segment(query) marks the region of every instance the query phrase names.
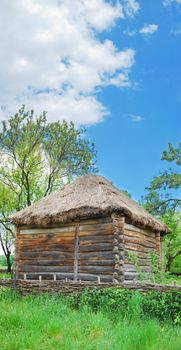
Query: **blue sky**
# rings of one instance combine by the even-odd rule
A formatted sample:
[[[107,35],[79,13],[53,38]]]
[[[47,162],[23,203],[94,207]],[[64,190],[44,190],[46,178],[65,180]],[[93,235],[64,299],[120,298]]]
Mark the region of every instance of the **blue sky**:
[[[89,128],[88,133],[94,141],[98,150],[98,163],[100,172],[105,175],[115,183],[118,187],[127,189],[136,199],[140,199],[141,195],[145,195],[145,189],[152,177],[158,174],[159,170],[165,167],[167,163],[160,161],[162,150],[167,148],[168,141],[176,145],[180,141],[181,135],[181,33],[177,35],[172,32],[175,28],[181,27],[181,6],[163,6],[162,1],[155,0],[153,1],[140,1],[141,9],[134,19],[132,18],[114,28],[108,35],[113,39],[118,48],[132,47],[135,51],[135,63],[131,71],[131,80],[135,83],[135,87],[131,87],[125,90],[112,87],[107,88],[100,96],[101,100],[108,106],[111,113],[103,122],[95,126]],[[123,34],[123,30],[138,30],[148,23],[154,23],[158,25],[158,29],[155,33],[145,36],[138,34],[131,36]],[[141,116],[140,120],[135,121],[131,119],[130,115]]]
[[[167,166],[160,160],[162,151],[167,147],[168,142],[175,144],[180,140],[181,124],[181,0],[123,0],[117,1],[95,0],[17,0],[15,1],[1,1],[0,24],[0,120],[7,118],[23,104],[29,109],[34,109],[37,115],[46,109],[50,121],[66,119],[74,121],[77,126],[86,126],[88,136],[95,142],[98,153],[98,165],[100,173],[110,179],[114,184],[123,189],[127,189],[137,201],[145,192],[145,188],[162,167]]]

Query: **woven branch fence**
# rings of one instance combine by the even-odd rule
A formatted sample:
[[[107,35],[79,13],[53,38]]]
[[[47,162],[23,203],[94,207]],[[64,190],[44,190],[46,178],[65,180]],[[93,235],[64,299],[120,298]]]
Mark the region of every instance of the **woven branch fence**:
[[[172,293],[176,292],[181,291],[181,286],[173,285],[166,285],[146,283],[137,283],[133,284],[129,283],[120,284],[89,282],[81,282],[81,283],[70,281],[54,281],[46,280],[42,281],[32,280],[24,280],[4,279],[0,279],[0,287],[7,287],[13,289],[17,291],[22,295],[47,293],[52,294],[60,294],[67,295],[73,293],[81,293],[87,288],[92,289],[97,288],[101,289],[110,288],[129,289],[136,290],[143,292],[155,291]]]

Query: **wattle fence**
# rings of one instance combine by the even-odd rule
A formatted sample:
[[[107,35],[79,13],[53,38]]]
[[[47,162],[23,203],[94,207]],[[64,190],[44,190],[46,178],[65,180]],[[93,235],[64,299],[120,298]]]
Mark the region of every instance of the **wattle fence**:
[[[60,281],[40,280],[26,280],[4,279],[0,279],[0,287],[7,287],[19,292],[22,295],[47,293],[52,295],[55,294],[59,294],[68,295],[72,293],[81,293],[87,288],[92,289],[97,288],[101,289],[110,288],[128,289],[137,290],[143,292],[148,292],[153,291],[173,293],[181,291],[181,286],[177,285],[166,285],[146,283],[129,283],[117,284],[109,283],[87,282]]]

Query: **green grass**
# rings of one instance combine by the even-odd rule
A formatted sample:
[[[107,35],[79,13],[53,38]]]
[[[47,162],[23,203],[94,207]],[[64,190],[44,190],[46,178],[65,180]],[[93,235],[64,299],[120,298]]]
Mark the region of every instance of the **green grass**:
[[[162,282],[160,283],[166,284],[170,284],[181,285],[181,276],[179,276],[171,274],[165,273],[165,276]]]
[[[5,350],[105,350],[180,350],[181,348],[181,331],[178,326],[174,326],[168,323],[160,323],[157,319],[141,318],[138,314],[123,316],[120,312],[116,317],[112,317],[108,310],[106,312],[102,311],[94,312],[89,308],[83,305],[78,309],[74,309],[70,307],[70,302],[62,297],[53,298],[48,296],[19,298],[21,297],[6,292],[5,295],[1,294],[0,299],[0,349]]]

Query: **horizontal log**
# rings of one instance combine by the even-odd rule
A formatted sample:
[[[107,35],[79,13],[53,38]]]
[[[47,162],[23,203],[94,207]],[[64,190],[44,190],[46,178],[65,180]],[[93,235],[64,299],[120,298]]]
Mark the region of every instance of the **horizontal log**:
[[[74,259],[58,260],[41,260],[37,258],[38,259],[30,260],[25,260],[19,259],[18,261],[18,265],[21,269],[24,265],[39,266],[56,266],[56,267],[60,266],[64,266],[68,265],[69,266],[73,266],[74,264]],[[106,267],[112,266],[113,268],[114,264],[114,261],[112,260],[89,260],[80,260],[79,258],[79,266],[108,266]]]
[[[141,258],[137,257],[138,263],[141,265],[145,266],[149,266],[150,264],[150,262],[148,258],[147,257],[143,258]],[[125,264],[129,264],[131,263],[132,265],[132,261],[131,257],[125,257]]]
[[[107,223],[111,222],[111,218],[110,216],[106,216],[106,217],[87,219],[86,218],[81,220],[81,223],[81,224],[92,225],[92,223],[96,224],[103,223]],[[61,223],[49,224],[49,226],[45,228],[46,229],[62,228],[67,227],[74,227],[80,224],[80,221],[75,221],[77,220],[66,223]],[[35,225],[23,225],[18,227],[17,226],[17,230],[35,229],[45,229],[43,227]]]
[[[38,266],[25,265],[21,266],[18,266],[18,271],[24,273],[32,272],[36,272],[40,274],[44,272],[48,273],[49,272],[55,273],[62,272],[66,272],[73,273],[73,266]]]
[[[56,244],[60,244],[62,245],[67,244],[69,245],[74,244],[74,237],[69,238],[65,237],[60,237],[57,239],[56,240],[55,237],[51,239],[39,239],[23,240],[18,240],[17,242],[17,246],[19,247],[36,246],[40,246]]]
[[[25,260],[32,259],[42,259],[50,259],[54,260],[59,259],[57,260],[64,259],[73,259],[74,257],[73,252],[47,251],[39,252],[41,251],[36,252],[32,251],[27,252],[21,251],[19,254],[19,259],[27,259]],[[79,251],[79,259],[85,260],[90,259],[100,260],[101,259],[112,259],[115,257],[114,256],[113,252],[101,251],[102,252],[96,251],[98,252],[92,252],[80,253]]]
[[[38,259],[54,259],[52,260],[61,259],[70,259],[74,257],[73,252],[51,251],[35,252],[30,251],[26,252],[24,251],[20,251],[19,254],[19,258],[22,259],[37,259],[37,257],[38,255]]]
[[[112,222],[111,216],[106,216],[108,217],[92,218],[82,219],[78,222],[75,222],[75,224],[79,224],[79,226],[84,225],[92,226],[93,224],[96,225],[104,224],[108,224]],[[67,223],[65,224],[61,224],[63,227],[63,225],[67,225]]]
[[[130,237],[126,237],[126,235],[124,239],[125,243],[126,244],[131,246],[133,243],[133,245],[137,245],[150,249],[155,249],[155,244],[148,242],[144,241],[146,240]]]
[[[79,237],[86,237],[91,235],[92,236],[113,236],[113,230],[112,228],[108,229],[109,228],[100,230],[99,229],[95,230],[85,230],[85,231],[83,230],[79,232]]]
[[[37,259],[32,260],[20,259],[18,261],[18,265],[22,267],[22,266],[26,265],[39,266],[66,266],[64,265],[73,266],[74,264],[74,259],[72,255],[72,259],[53,260],[41,260],[37,255]]]
[[[130,264],[125,264],[124,267],[124,271],[127,272],[138,272],[136,267],[134,265]],[[151,272],[151,267],[149,266],[139,266],[139,268],[141,271],[142,272]]]
[[[147,229],[140,228],[131,224],[129,224],[125,222],[125,230],[136,232],[137,232],[153,237],[155,237],[155,232]]]
[[[125,280],[136,280],[137,278],[137,273],[135,272],[125,272],[124,276],[125,278]]]
[[[113,235],[103,235],[95,236],[89,235],[91,236],[80,237],[79,235],[79,244],[82,245],[89,244],[93,244],[97,242],[100,243],[112,243],[113,241]]]
[[[79,252],[87,252],[85,251],[89,252],[104,251],[112,251],[113,249],[113,244],[107,243],[95,243],[97,244],[92,244],[88,246],[80,245],[79,248]]]
[[[129,253],[133,254],[131,253],[135,253],[138,258],[143,258],[147,259],[148,257],[148,252],[138,251],[137,250],[126,247],[125,248],[125,255],[129,254]]]
[[[135,231],[124,230],[126,231],[124,231],[124,236],[127,237],[132,237],[140,239],[144,239],[145,240],[148,242],[155,244],[155,235],[153,236],[149,236],[139,232]]]
[[[34,246],[30,245],[26,246],[19,246],[18,249],[20,252],[21,250],[25,252],[35,251],[39,252],[40,250],[41,252],[48,251],[54,251],[56,250],[60,252],[73,252],[74,250],[74,246],[70,244],[49,244],[42,246],[43,245],[38,245]]]
[[[97,275],[102,274],[106,274],[108,275],[113,274],[114,270],[114,266],[79,266],[78,271],[78,273],[84,273],[99,274]]]
[[[91,252],[81,253],[79,250],[79,258],[83,260],[90,259],[114,259],[114,255],[112,249],[109,253],[109,251],[101,251]]]
[[[114,266],[115,264],[113,259],[109,260],[108,259],[104,260],[100,259],[101,260],[96,259],[92,260],[93,259],[89,259],[83,260],[79,258],[78,264],[80,265],[78,266],[105,266],[109,267],[110,266]]]
[[[59,234],[64,235],[68,234],[70,235],[75,233],[75,225],[71,226],[66,226],[54,228],[37,228],[27,229],[29,228],[20,229],[18,236],[24,235],[32,235],[47,234],[51,234],[55,235]]]
[[[65,238],[64,237],[69,239],[70,238],[74,239],[72,238],[75,236],[75,232],[66,232],[62,233],[55,233],[57,234],[51,233],[46,233],[28,234],[20,234],[16,236],[17,241],[21,240],[24,241],[34,239],[34,240],[39,239],[54,239],[52,238],[58,239],[58,237],[63,238]]]
[[[154,250],[154,248],[147,248],[140,244],[133,244],[135,243],[129,244],[125,242],[125,247],[126,251],[127,249],[139,252],[143,252],[148,254],[150,252]]]

